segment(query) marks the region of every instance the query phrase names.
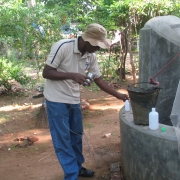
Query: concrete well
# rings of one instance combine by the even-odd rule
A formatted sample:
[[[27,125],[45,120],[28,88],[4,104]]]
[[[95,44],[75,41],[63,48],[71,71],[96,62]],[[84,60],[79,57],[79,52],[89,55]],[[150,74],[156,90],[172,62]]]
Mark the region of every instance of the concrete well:
[[[121,142],[122,168],[125,180],[180,180],[180,156],[178,152],[178,144],[176,135],[173,127],[168,125],[160,124],[159,129],[154,131],[150,130],[148,126],[136,125],[134,124],[132,112],[125,112],[123,107],[120,111],[120,132]],[[162,132],[161,129],[162,127],[166,127],[166,132]]]

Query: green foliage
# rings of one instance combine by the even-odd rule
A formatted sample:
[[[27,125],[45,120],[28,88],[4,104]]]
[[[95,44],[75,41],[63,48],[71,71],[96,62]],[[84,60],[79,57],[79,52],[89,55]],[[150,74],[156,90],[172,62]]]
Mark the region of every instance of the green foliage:
[[[118,63],[117,59],[109,55],[109,54],[105,56],[104,54],[103,56],[100,54],[98,54],[99,66],[100,67],[103,78],[108,81],[111,80],[111,81],[114,80],[116,81],[118,78],[118,77],[115,70],[116,70],[119,65],[116,64]]]
[[[4,87],[7,91],[11,90],[11,87],[14,80],[18,82],[23,85],[27,84],[31,79],[30,77],[26,76],[23,72],[23,67],[21,63],[16,61],[14,61],[10,62],[10,61],[2,57],[0,57],[0,86],[4,86]]]
[[[41,70],[42,66],[43,66],[52,44],[62,38],[62,35],[59,29],[64,25],[73,22],[78,23],[79,29],[83,31],[87,25],[94,22],[102,24],[109,32],[108,36],[113,38],[110,32],[118,30],[125,32],[129,35],[130,33],[130,41],[134,42],[138,40],[139,31],[149,19],[156,16],[167,15],[171,15],[180,16],[180,5],[179,1],[161,0],[122,0],[124,1],[116,0],[85,0],[87,1],[79,0],[36,0],[36,6],[31,8],[27,6],[27,0],[10,0],[12,1],[2,0],[0,3],[0,55],[5,57],[8,59],[12,55],[21,61],[24,60],[35,60],[36,62],[37,69]],[[112,53],[110,57],[105,57],[102,61],[100,58],[100,65],[103,76],[110,77],[116,76],[114,71],[122,65],[120,60],[122,53],[121,54],[122,49],[120,47],[119,50]],[[45,34],[43,35],[39,30],[32,26],[33,23],[40,25],[44,28]]]
[[[126,42],[124,42],[125,44],[121,44],[121,47],[126,46],[129,44],[133,44],[134,41],[137,41],[140,29],[142,28],[147,21],[156,16],[170,15],[174,15],[179,16],[179,4],[168,0],[158,0],[160,1],[154,0],[149,1],[135,0],[111,1],[111,3],[106,2],[108,1],[103,0],[99,0],[95,9],[89,13],[90,18],[91,17],[93,21],[98,22],[104,26],[105,26],[108,31],[110,32],[117,30],[117,29],[124,33],[126,38],[127,38]],[[122,48],[118,51],[114,52],[114,53],[112,57],[114,62],[119,61],[119,63],[115,63],[113,64],[118,66],[114,69],[114,71],[118,69],[119,67],[123,66],[125,72],[124,62],[121,60],[127,56],[122,53]],[[111,75],[113,70],[112,65],[107,69],[112,69],[112,71],[110,70]],[[131,50],[133,50],[133,47],[131,47]],[[135,63],[134,61],[135,65],[137,65],[136,61]]]
[[[147,1],[137,0],[131,1],[133,0],[114,1],[110,3],[108,3],[104,0],[99,0],[98,2],[95,10],[91,12],[91,15],[94,16],[95,21],[99,22],[102,24],[109,30],[123,29],[128,27],[127,26],[128,22],[131,21],[132,23],[132,28],[135,29],[135,25],[139,32],[139,30],[143,27],[145,22],[146,22],[153,17],[157,16],[173,14],[177,16],[175,12],[179,11],[179,5],[172,2],[173,1],[165,0],[158,0],[160,1],[155,0]]]
[[[15,50],[18,56],[18,59],[30,59],[28,60],[35,59],[37,62],[37,64],[42,64],[41,61],[45,61],[47,55],[52,44],[57,41],[62,37],[60,33],[60,28],[64,20],[65,12],[59,11],[60,7],[55,5],[53,12],[49,9],[44,9],[44,5],[40,4],[35,7],[37,8],[28,8],[23,5],[25,4],[19,4],[16,6],[12,5],[8,6],[1,6],[0,11],[1,20],[0,21],[0,54],[7,57],[7,51]],[[31,25],[34,23],[37,25],[41,25],[44,29],[45,33],[44,35],[37,29]],[[42,67],[38,67],[39,69]]]

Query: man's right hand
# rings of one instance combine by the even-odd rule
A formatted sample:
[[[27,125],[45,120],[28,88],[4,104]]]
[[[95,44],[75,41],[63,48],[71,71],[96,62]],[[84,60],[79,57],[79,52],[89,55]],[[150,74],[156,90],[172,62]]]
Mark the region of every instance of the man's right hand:
[[[91,85],[92,81],[92,79],[86,76],[79,73],[69,72],[58,72],[57,69],[47,65],[46,64],[43,70],[43,78],[49,79],[52,80],[62,80],[71,79],[75,81],[77,83],[81,85],[84,85],[84,83],[88,83],[86,84]],[[90,81],[89,83],[87,79],[91,80]]]
[[[92,82],[92,79],[90,77],[82,75],[83,74],[77,73],[71,73],[72,77],[71,79],[78,83],[78,84],[82,85],[86,85],[90,86]]]

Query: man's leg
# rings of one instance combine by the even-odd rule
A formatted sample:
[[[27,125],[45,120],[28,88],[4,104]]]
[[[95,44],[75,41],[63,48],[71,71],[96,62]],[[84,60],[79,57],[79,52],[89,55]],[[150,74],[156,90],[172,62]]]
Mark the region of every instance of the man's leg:
[[[82,163],[84,162],[84,158],[82,152],[82,141],[83,129],[82,116],[80,104],[74,104],[76,105],[71,105],[70,114],[70,121],[71,141],[72,147],[76,156],[77,162],[79,167],[79,171],[82,167]]]
[[[46,99],[47,106],[48,118],[52,139],[57,157],[63,169],[65,174],[64,176],[64,180],[75,180],[79,179],[77,178],[79,174],[79,166],[77,162],[76,155],[72,147],[71,142],[69,119],[69,109],[71,108],[69,104],[51,102],[47,100]]]
[[[72,147],[76,156],[77,161],[79,168],[79,176],[86,177],[92,177],[94,175],[94,171],[86,169],[87,168],[82,167],[82,163],[84,162],[84,158],[82,154],[82,141],[83,129],[82,116],[80,104],[74,104],[76,105],[71,105],[70,114],[70,125],[71,137],[71,141]]]

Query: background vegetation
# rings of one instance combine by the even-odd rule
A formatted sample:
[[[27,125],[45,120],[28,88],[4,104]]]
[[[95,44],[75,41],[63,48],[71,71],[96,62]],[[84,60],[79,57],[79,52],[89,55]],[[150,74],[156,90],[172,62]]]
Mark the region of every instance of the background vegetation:
[[[104,77],[111,81],[119,82],[126,79],[126,64],[127,54],[130,55],[131,72],[132,72],[134,81],[136,81],[136,74],[138,71],[138,49],[138,45],[139,31],[149,19],[156,16],[171,15],[180,16],[180,1],[160,0],[88,0],[43,0],[10,0],[0,0],[0,72],[0,86],[3,86],[8,92],[11,88],[12,81],[15,80],[23,84],[30,82],[30,77],[24,75],[24,66],[33,68],[39,73],[44,65],[47,56],[53,43],[64,37],[65,33],[69,31],[68,38],[72,38],[84,30],[87,25],[94,22],[102,24],[108,31],[108,35],[110,39],[117,39],[109,51],[101,50],[98,54],[101,70]],[[115,37],[115,32],[119,33]],[[75,24],[77,28],[73,28]]]

